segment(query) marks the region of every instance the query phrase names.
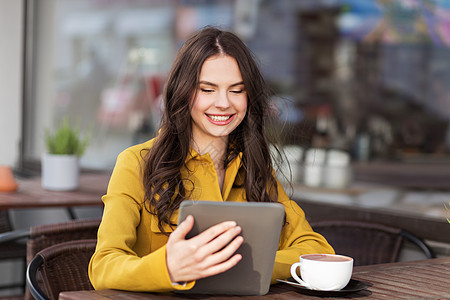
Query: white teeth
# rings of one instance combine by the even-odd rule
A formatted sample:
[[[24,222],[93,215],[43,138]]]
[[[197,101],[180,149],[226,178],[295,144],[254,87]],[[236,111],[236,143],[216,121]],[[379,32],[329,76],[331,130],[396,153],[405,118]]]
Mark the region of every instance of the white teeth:
[[[213,121],[224,121],[228,120],[231,116],[231,115],[226,116],[222,116],[208,115]]]

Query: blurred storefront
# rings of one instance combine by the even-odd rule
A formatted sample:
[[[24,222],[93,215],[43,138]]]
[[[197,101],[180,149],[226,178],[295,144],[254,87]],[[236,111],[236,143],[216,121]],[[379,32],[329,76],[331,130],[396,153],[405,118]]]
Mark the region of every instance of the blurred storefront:
[[[44,129],[56,125],[65,115],[93,137],[81,164],[88,169],[110,170],[118,153],[127,147],[153,137],[158,127],[164,79],[180,46],[190,34],[206,25],[214,25],[236,32],[248,45],[257,57],[265,77],[275,91],[274,104],[279,118],[272,128],[285,144],[296,145],[305,150],[309,148],[338,149],[350,154],[352,161],[383,161],[448,164],[450,160],[450,2],[434,0],[303,0],[217,0],[213,1],[175,0],[51,0],[45,1],[30,1],[29,18],[32,31],[29,39],[33,55],[29,57],[27,76],[31,87],[26,91],[25,130],[22,164],[26,170],[39,160],[44,147],[43,141]]]

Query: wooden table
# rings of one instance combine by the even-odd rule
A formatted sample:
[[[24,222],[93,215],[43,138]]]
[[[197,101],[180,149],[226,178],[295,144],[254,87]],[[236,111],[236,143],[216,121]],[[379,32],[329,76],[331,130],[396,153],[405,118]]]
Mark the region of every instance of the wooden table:
[[[75,217],[71,208],[79,206],[103,206],[101,198],[106,192],[108,181],[109,183],[110,173],[87,173],[80,176],[80,185],[78,189],[73,191],[52,191],[44,190],[41,185],[41,178],[37,177],[26,179],[21,179],[17,180],[19,186],[18,191],[11,193],[0,193],[0,210],[13,209],[38,208],[59,207],[66,207],[73,220]]]
[[[419,261],[385,264],[357,267],[354,268],[354,272],[352,278],[366,283],[368,288],[356,293],[345,296],[345,298],[388,299],[450,299],[450,257]],[[263,296],[222,296],[190,295],[181,295],[170,293],[165,294],[130,292],[115,290],[84,291],[66,292],[61,293],[59,299],[66,300],[85,299],[83,300],[118,299],[230,299],[337,299],[335,298],[318,298],[314,296],[308,296],[297,292],[295,287],[282,283],[271,286],[269,293]]]

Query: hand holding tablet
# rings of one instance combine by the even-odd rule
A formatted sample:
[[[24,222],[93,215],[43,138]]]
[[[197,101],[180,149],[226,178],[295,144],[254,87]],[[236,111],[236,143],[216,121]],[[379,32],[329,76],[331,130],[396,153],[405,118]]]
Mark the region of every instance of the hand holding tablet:
[[[229,294],[242,295],[262,295],[268,292],[284,216],[284,207],[278,203],[244,202],[187,201],[183,201],[180,207],[179,226],[191,214],[194,218],[194,223],[191,230],[186,236],[187,241],[197,238],[203,233],[211,234],[208,230],[213,228],[213,232],[218,229],[215,225],[230,221],[235,222],[240,229],[239,235],[243,237],[243,244],[230,257],[243,257],[240,261],[231,268],[224,272],[197,280],[195,285],[191,290],[182,292],[193,293]],[[239,241],[238,236],[224,249]],[[226,232],[222,231],[223,238],[222,243],[225,239]]]
[[[233,221],[223,222],[211,227],[198,235],[189,239],[185,239],[187,234],[190,232],[194,224],[194,219],[190,214],[170,236],[166,247],[167,255],[167,263],[169,272],[172,282],[180,282],[191,281],[221,273],[229,269],[235,265],[241,260],[242,256],[238,254],[233,255],[243,242],[243,236],[238,236],[241,232],[241,228]]]

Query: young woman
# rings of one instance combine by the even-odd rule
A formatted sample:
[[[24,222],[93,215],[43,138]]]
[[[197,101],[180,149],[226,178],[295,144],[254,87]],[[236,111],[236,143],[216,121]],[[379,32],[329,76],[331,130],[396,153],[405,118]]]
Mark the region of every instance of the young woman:
[[[272,279],[290,277],[290,266],[301,254],[314,253],[333,253],[333,249],[322,236],[312,231],[303,212],[294,201],[290,200],[274,175],[268,142],[265,135],[265,118],[268,114],[269,94],[267,87],[250,52],[241,40],[232,33],[209,27],[202,30],[188,40],[180,50],[168,77],[164,93],[164,111],[160,129],[156,138],[142,144],[128,148],[119,155],[104,200],[104,214],[98,233],[97,248],[90,262],[89,273],[92,284],[97,289],[109,288],[126,290],[163,292],[193,288],[196,280],[226,271],[238,263],[242,257],[235,252],[243,242],[239,227],[232,221],[220,223],[191,239],[184,238],[195,222],[191,215],[177,227],[179,205],[183,200],[248,201],[279,202],[285,206],[286,217],[278,247]]]

